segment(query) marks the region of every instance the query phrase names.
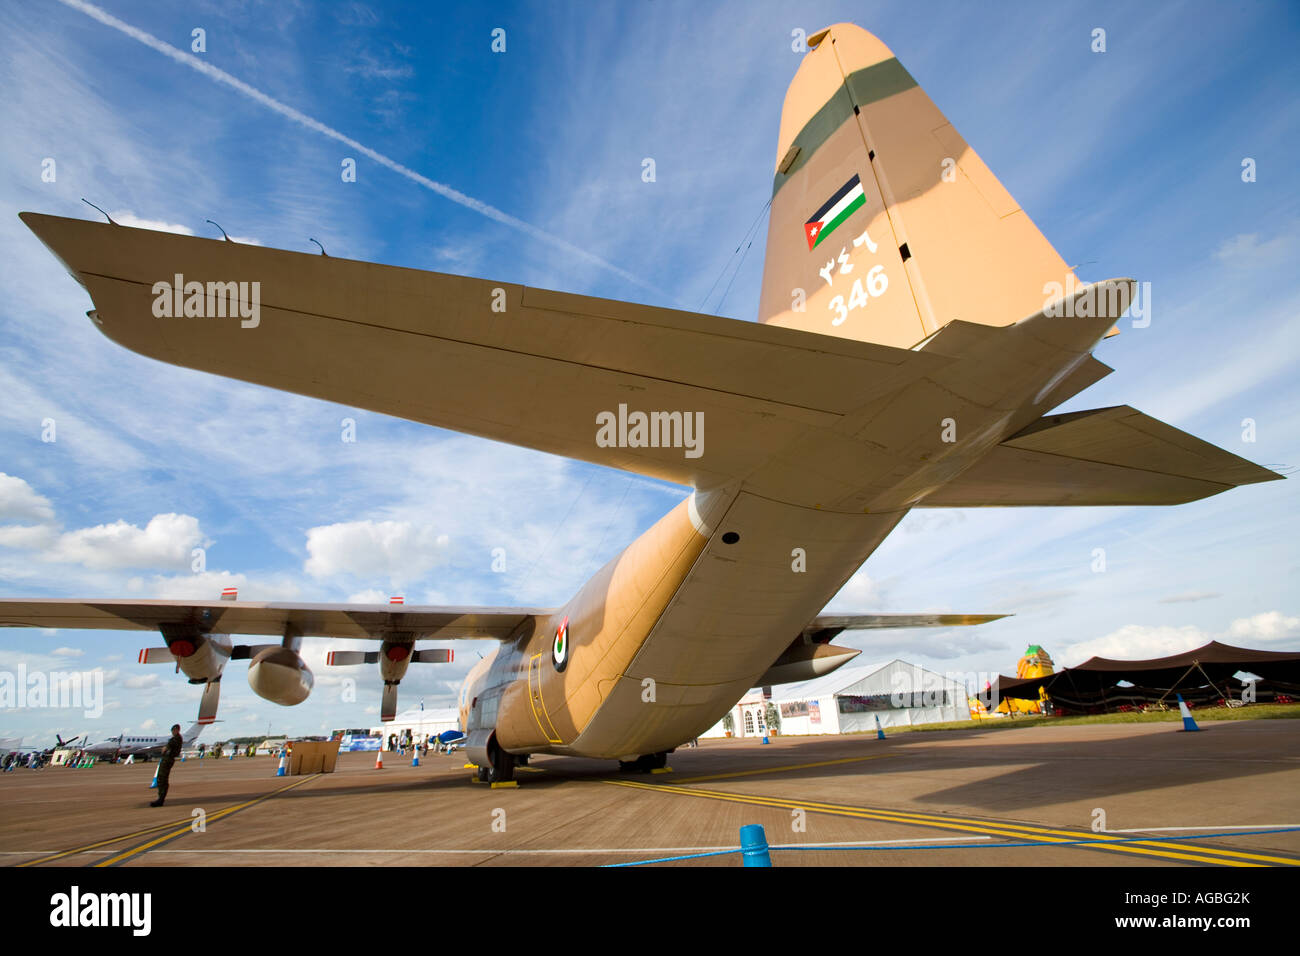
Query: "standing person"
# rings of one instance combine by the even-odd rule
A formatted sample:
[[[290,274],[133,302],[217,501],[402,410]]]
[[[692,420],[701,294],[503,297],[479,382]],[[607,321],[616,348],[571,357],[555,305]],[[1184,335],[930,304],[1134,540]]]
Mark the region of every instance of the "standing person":
[[[169,778],[171,770],[176,758],[180,755],[183,743],[180,725],[175,723],[171,729],[173,734],[165,746],[161,756],[157,775],[158,785],[158,798],[149,805],[153,807],[163,807],[169,786]]]

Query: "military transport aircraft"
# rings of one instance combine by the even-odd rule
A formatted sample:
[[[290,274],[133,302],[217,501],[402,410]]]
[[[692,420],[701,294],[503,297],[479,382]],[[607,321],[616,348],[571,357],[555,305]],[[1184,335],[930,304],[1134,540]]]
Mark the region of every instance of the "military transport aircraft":
[[[780,126],[758,323],[394,267],[29,213],[21,217],[91,295],[95,328],[127,348],[162,361],[688,485],[694,491],[557,608],[362,606],[240,602],[12,600],[0,602],[2,625],[157,630],[167,643],[165,658],[205,689],[210,719],[226,661],[246,657],[253,691],[280,704],[305,700],[313,680],[297,651],[304,636],[379,641],[378,652],[338,652],[332,664],[378,664],[385,684],[383,716],[396,711],[396,688],[411,663],[444,659],[447,653],[415,649],[418,639],[496,638],[499,648],[472,669],[459,696],[468,753],[488,780],[510,780],[518,757],[540,752],[615,759],[647,770],[717,721],[748,688],[826,674],[856,653],[827,643],[844,629],[981,623],[1000,615],[827,615],[821,610],[912,507],[1178,504],[1280,476],[1125,406],[1053,415],[1052,410],[1112,371],[1091,354],[1129,307],[1137,284],[1126,278],[1084,285],[883,42],[854,25],[837,24],[814,35],[786,95]],[[274,635],[280,643],[232,647],[229,634]]]

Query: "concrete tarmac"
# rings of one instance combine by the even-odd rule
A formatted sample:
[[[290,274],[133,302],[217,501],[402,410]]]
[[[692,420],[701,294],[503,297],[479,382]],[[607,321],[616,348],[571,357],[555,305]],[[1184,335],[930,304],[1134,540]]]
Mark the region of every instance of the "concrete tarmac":
[[[14,772],[0,776],[0,863],[11,866],[490,865],[606,865],[685,857],[663,865],[740,865],[739,830],[745,824],[762,824],[777,866],[855,865],[1032,866],[1300,866],[1300,720],[1209,722],[1201,733],[1181,733],[1169,724],[1096,725],[905,733],[880,741],[870,736],[705,740],[670,756],[670,773],[619,774],[613,762],[536,755],[517,775],[518,788],[498,790],[474,781],[463,755],[430,755],[413,768],[409,756],[384,753],[385,770],[374,770],[374,754],[342,754],[335,774],[277,778],[275,757],[178,762],[165,808],[149,808],[154,763]]]

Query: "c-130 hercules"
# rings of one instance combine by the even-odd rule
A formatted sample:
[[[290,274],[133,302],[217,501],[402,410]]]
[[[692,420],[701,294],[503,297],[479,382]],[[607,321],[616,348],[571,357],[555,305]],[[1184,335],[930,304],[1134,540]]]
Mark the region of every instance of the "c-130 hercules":
[[[378,663],[385,683],[383,718],[396,712],[396,687],[412,661],[447,659],[447,652],[415,649],[420,639],[496,638],[500,646],[470,671],[459,696],[469,754],[485,780],[509,781],[518,758],[533,752],[611,758],[645,769],[662,766],[668,752],[716,723],[748,688],[827,674],[857,652],[827,643],[843,629],[982,623],[1001,615],[822,615],[823,607],[913,507],[1178,504],[1279,476],[1125,406],[1052,415],[1050,411],[1112,371],[1091,354],[1131,303],[1136,283],[1125,278],[1084,285],[884,44],[855,25],[837,24],[814,35],[784,99],[758,324],[468,278],[28,213],[21,216],[92,296],[94,325],[124,347],[162,361],[688,485],[694,491],[557,608],[483,608],[222,602],[17,600],[0,602],[3,626],[157,629],[168,647],[150,651],[205,687],[203,719],[213,719],[224,663],[247,657],[251,687],[267,700],[295,705],[309,694],[313,678],[297,652],[303,637],[374,639],[379,652],[337,652],[331,663]],[[173,278],[203,315],[223,314],[235,280],[261,283],[259,321],[176,318],[155,303]],[[680,432],[686,420],[708,422],[703,454],[684,454]],[[275,635],[279,644],[232,646],[229,634]],[[594,440],[617,408],[620,440]],[[647,421],[666,433],[647,441]]]

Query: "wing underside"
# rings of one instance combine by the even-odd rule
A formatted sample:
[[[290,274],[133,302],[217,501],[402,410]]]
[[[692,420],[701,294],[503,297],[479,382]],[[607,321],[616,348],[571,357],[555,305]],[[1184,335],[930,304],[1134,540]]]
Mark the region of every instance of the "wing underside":
[[[31,627],[118,630],[160,630],[165,625],[195,624],[202,633],[240,634],[365,639],[381,640],[395,632],[423,639],[506,639],[534,616],[550,614],[548,609],[526,608],[430,607],[406,605],[395,611],[393,605],[339,605],[214,601],[210,602],[105,600],[89,602],[57,599],[0,600],[0,627]]]

